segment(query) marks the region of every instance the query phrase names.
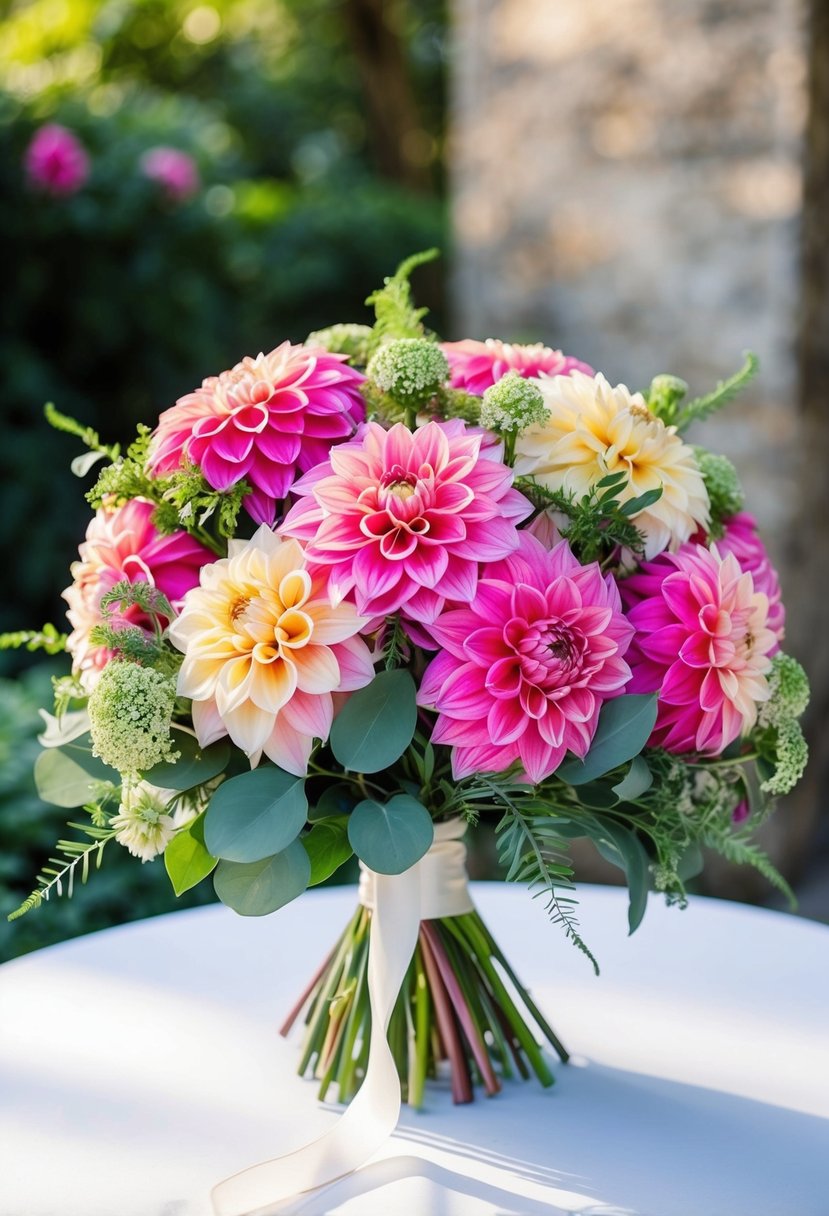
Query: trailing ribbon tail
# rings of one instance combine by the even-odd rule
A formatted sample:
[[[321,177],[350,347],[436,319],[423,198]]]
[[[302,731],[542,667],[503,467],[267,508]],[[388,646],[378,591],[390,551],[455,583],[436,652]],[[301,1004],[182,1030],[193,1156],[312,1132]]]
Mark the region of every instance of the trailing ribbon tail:
[[[389,1020],[417,944],[420,920],[463,914],[473,909],[468,891],[465,864],[466,849],[461,840],[466,825],[459,820],[436,825],[434,843],[424,858],[401,875],[384,875],[362,869],[359,900],[372,910],[367,977],[371,1019],[371,1032],[368,1063],[363,1084],[344,1114],[327,1133],[299,1150],[246,1169],[216,1185],[211,1195],[215,1216],[262,1216],[279,1203],[336,1181],[363,1166],[395,1130],[402,1105],[399,1077],[387,1039]]]

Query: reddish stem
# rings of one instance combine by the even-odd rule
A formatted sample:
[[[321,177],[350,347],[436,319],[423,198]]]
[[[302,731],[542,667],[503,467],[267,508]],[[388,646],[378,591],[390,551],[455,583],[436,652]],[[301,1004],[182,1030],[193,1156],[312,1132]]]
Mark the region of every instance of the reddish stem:
[[[337,942],[315,973],[300,997],[288,1014],[278,1033],[283,1037],[287,1037],[297,1018],[311,996],[314,990],[331,964],[338,948],[340,942]]]
[[[470,1075],[457,1028],[453,1011],[436,962],[429,943],[423,932],[424,925],[422,921],[420,940],[424,964],[434,1005],[437,1022],[444,1048],[449,1059],[453,1102],[458,1105],[472,1102],[474,1098]]]
[[[452,968],[451,963],[438,933],[432,924],[424,920],[421,924],[421,935],[428,941],[453,1007],[458,1017],[483,1079],[487,1095],[492,1096],[499,1092],[501,1087],[495,1074],[487,1051],[473,1018],[461,986]]]

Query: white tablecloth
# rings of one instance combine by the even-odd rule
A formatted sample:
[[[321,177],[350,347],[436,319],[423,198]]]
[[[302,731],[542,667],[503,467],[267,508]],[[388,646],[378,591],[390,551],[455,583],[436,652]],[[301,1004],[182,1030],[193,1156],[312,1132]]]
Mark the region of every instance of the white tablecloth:
[[[493,1099],[453,1108],[445,1083],[432,1088],[423,1113],[404,1112],[398,1132],[368,1167],[324,1192],[296,1200],[279,1210],[310,1216],[505,1216],[826,1216],[829,1211],[829,928],[782,915],[700,898],[682,913],[652,898],[642,929],[628,939],[623,892],[587,886],[580,891],[581,929],[604,969],[599,979],[522,888],[477,883],[473,894],[484,917],[574,1056],[551,1090],[515,1081]],[[317,1104],[314,1084],[295,1077],[296,1039],[285,1043],[275,1032],[280,1020],[355,905],[353,888],[314,891],[267,919],[241,919],[220,907],[180,913],[100,933],[15,961],[0,969],[0,1216],[209,1216],[209,1186],[240,1168],[299,1146],[331,1125],[338,1108]]]

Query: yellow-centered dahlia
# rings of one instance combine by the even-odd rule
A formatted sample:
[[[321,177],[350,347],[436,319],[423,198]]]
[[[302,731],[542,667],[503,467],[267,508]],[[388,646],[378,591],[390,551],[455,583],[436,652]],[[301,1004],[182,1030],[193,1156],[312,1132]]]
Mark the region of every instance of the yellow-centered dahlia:
[[[264,524],[248,542],[230,541],[229,556],[202,568],[200,586],[187,593],[182,611],[170,628],[170,639],[185,656],[178,679],[178,694],[193,699],[193,725],[203,747],[226,735],[249,756],[253,768],[263,753],[288,772],[304,775],[315,738],[327,740],[333,717],[332,693],[352,691],[368,684],[375,673],[367,644],[356,635],[366,621],[347,600],[334,607],[324,589],[325,579],[312,578],[307,569],[304,550],[297,540],[279,538]]]
[[[645,539],[645,557],[649,559],[666,549],[675,550],[699,529],[708,527],[710,511],[708,495],[692,450],[675,431],[651,414],[641,393],[631,393],[625,385],[611,386],[602,374],[591,376],[577,370],[565,376],[541,377],[537,380],[550,416],[517,436],[514,468],[517,476],[531,476],[548,489],[569,491],[581,498],[604,476],[625,470],[628,480],[616,496],[623,504],[651,489],[662,488],[661,498],[632,517]]]

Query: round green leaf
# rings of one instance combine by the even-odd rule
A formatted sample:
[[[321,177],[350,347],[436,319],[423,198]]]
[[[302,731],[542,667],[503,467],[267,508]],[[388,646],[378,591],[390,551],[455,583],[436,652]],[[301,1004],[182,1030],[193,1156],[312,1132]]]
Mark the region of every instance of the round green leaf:
[[[163,761],[143,774],[145,780],[155,786],[181,791],[189,790],[210,780],[225,770],[231,753],[228,743],[223,740],[203,749],[192,735],[174,729],[175,749],[181,754],[175,762]]]
[[[280,853],[298,836],[306,821],[307,805],[303,779],[289,774],[276,767],[268,765],[223,782],[213,795],[207,809],[205,823],[205,845],[211,855],[230,861],[249,863]]]
[[[347,817],[342,816],[316,822],[308,833],[301,838],[301,842],[309,856],[311,863],[311,873],[309,885],[314,886],[324,881],[352,856],[353,851],[347,835]]]
[[[204,813],[174,836],[165,849],[164,854],[165,867],[176,895],[179,896],[196,885],[211,873],[216,866],[218,860],[209,853],[204,844]]]
[[[283,852],[248,864],[222,860],[218,865],[214,877],[214,887],[219,898],[223,903],[241,915],[250,916],[266,915],[289,903],[306,889],[311,875],[311,862],[300,841],[295,840]]]
[[[412,866],[427,852],[433,841],[434,829],[431,815],[421,803],[409,795],[401,794],[393,797],[384,805],[372,800],[365,800],[357,804],[348,819],[348,838],[355,853],[366,866],[380,873],[393,874],[401,873]]]
[[[34,766],[34,777],[38,795],[42,800],[64,808],[73,808],[84,805],[94,796],[94,787],[102,782],[109,782],[118,787],[121,783],[120,774],[92,754],[89,738],[87,734],[78,739],[63,745],[45,750],[38,756]]]
[[[577,759],[565,760],[556,771],[556,776],[571,785],[580,785],[602,776],[639,754],[645,746],[655,723],[657,711],[657,694],[632,694],[618,697],[606,702],[601,709],[598,726],[589,751],[583,762]]]
[[[417,717],[415,684],[410,674],[402,669],[380,672],[368,686],[352,694],[333,723],[329,742],[335,757],[345,768],[362,773],[374,773],[387,768],[399,758],[410,744],[414,735]]]

